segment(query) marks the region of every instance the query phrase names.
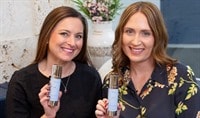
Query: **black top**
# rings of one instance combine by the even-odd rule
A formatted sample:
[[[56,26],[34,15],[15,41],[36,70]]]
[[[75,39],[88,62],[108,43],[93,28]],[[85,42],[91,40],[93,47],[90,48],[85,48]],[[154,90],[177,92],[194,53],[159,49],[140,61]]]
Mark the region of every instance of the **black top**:
[[[200,90],[195,78],[194,74],[192,70],[189,66],[185,66],[179,63],[170,68],[169,66],[161,66],[157,65],[154,70],[152,74],[150,79],[146,83],[142,89],[139,95],[136,94],[136,90],[133,84],[130,80],[131,80],[129,74],[129,69],[127,68],[122,69],[123,74],[123,78],[128,81],[127,84],[119,84],[119,100],[122,105],[122,110],[120,114],[120,118],[196,118],[198,111],[200,117]],[[107,89],[109,81],[109,73],[104,81],[103,86],[103,96],[107,98]],[[118,79],[121,80],[121,78]]]
[[[61,99],[60,109],[57,113],[56,118],[95,118],[95,109],[97,102],[101,97],[101,88],[102,86],[101,79],[98,72],[93,68],[87,65],[76,62],[76,68],[74,72],[70,75],[70,79],[67,88],[68,89],[67,93],[64,93],[64,88],[62,84],[60,89],[63,93]],[[40,118],[44,113],[43,108],[40,103],[38,94],[43,86],[48,83],[50,79],[39,72],[38,68],[38,64],[34,64],[26,67],[18,71],[14,72],[14,73],[9,83],[6,100],[6,110],[7,118]],[[63,83],[67,82],[68,77],[64,77],[66,78],[62,78]]]

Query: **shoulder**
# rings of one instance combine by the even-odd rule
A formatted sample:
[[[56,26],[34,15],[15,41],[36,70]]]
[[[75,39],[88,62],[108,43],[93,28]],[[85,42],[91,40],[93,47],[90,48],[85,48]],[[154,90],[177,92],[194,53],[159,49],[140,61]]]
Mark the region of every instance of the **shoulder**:
[[[14,78],[15,81],[15,79],[19,79],[19,80],[23,79],[27,76],[31,75],[37,71],[37,64],[31,64],[27,66],[20,69],[21,70],[16,70],[13,74],[11,78],[11,82]]]
[[[188,65],[182,64],[184,63],[177,62],[176,65],[175,63],[171,69],[172,72],[176,75],[180,77],[183,77],[194,76],[194,73],[191,67]]]
[[[97,70],[93,67],[88,65],[88,64],[78,62],[74,62],[76,63],[76,72],[78,72],[78,73],[90,76],[95,76],[95,78],[100,78],[100,75]]]
[[[185,71],[189,69],[191,67],[188,65],[184,64],[180,62],[178,62],[174,64],[174,68],[175,67],[180,71]]]
[[[37,72],[38,67],[37,69],[38,64],[31,64],[27,66],[22,68],[21,69],[14,72],[14,74],[30,74],[35,72],[36,70]]]
[[[95,68],[83,63],[76,62],[76,68],[74,74],[73,72],[73,77],[77,79],[78,82],[79,80],[81,84],[82,82],[84,86],[85,84],[88,85],[92,86],[96,88],[101,88],[102,83],[101,80],[100,74],[98,72]]]
[[[186,88],[190,87],[192,85],[197,85],[196,80],[196,79],[195,75],[193,71],[189,65],[185,65],[179,62],[175,64],[169,69],[167,66],[167,70],[169,71],[168,74],[168,78],[169,84],[176,83],[178,83],[173,85],[179,85],[179,89],[182,86],[188,86],[184,88]]]

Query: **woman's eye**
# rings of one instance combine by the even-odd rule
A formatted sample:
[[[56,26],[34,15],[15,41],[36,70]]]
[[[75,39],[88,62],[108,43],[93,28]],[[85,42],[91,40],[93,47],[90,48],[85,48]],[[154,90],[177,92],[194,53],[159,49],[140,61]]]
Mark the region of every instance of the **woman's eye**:
[[[76,35],[76,39],[82,39],[84,37],[81,35]]]
[[[143,34],[141,35],[146,36],[150,36],[151,34],[151,32],[145,31],[141,33]]]
[[[134,32],[132,31],[134,30],[128,29],[124,31],[127,35],[133,35]]]
[[[69,36],[68,35],[68,34],[69,33],[63,32],[59,34],[65,37]]]

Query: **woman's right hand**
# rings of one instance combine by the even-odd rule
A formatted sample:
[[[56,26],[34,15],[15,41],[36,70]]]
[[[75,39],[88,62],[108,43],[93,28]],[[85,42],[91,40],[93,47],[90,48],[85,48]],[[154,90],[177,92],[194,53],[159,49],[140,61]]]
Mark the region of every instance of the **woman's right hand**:
[[[59,94],[59,98],[58,105],[53,107],[49,106],[48,101],[49,103],[49,98],[50,86],[51,85],[47,84],[45,85],[41,88],[39,95],[40,101],[40,102],[44,109],[44,113],[45,112],[43,116],[50,118],[55,118],[56,114],[59,109],[60,105],[60,100],[62,93],[61,91]]]
[[[97,118],[110,118],[107,113],[108,107],[108,100],[109,99],[105,98],[102,100],[98,100],[98,102],[96,106],[95,114]],[[121,108],[119,104],[118,106],[118,114],[117,112],[118,115],[112,118],[119,118],[120,110]]]
[[[96,106],[96,109],[95,114],[97,118],[108,118],[107,112],[108,106],[108,99],[104,98],[103,100],[98,100],[98,102]]]

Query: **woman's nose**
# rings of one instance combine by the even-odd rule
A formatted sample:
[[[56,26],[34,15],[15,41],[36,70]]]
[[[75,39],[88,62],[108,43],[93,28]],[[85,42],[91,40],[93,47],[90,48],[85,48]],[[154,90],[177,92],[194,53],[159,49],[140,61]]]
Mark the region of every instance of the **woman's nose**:
[[[76,45],[75,44],[75,37],[74,36],[70,36],[67,40],[67,43],[72,46]]]
[[[139,35],[135,35],[134,37],[133,35],[133,39],[131,41],[132,44],[137,45],[141,45],[142,43],[139,37]]]

